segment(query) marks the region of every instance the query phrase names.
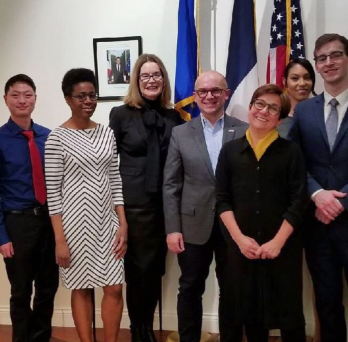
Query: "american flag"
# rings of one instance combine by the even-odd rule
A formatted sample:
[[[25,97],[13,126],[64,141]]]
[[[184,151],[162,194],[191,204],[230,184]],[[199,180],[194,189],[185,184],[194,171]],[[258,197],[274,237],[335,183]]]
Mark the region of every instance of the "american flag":
[[[303,28],[301,16],[300,0],[274,0],[274,6],[271,25],[270,36],[270,50],[268,58],[267,73],[267,83],[274,83],[283,88],[282,78],[284,73],[284,70],[289,61],[299,58],[305,58],[305,50],[303,32]]]

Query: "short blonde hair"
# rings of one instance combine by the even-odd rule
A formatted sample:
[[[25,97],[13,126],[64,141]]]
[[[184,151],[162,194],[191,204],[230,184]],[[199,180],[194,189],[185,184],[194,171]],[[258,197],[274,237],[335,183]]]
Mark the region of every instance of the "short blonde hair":
[[[170,102],[171,94],[171,90],[170,83],[167,71],[163,63],[159,57],[153,54],[142,54],[137,60],[133,68],[132,73],[130,79],[130,83],[127,94],[124,99],[124,103],[132,107],[140,108],[145,106],[145,102],[141,95],[139,88],[139,76],[141,67],[147,62],[152,62],[156,63],[159,67],[161,71],[163,79],[163,88],[162,92],[160,96],[161,100],[161,107],[166,108],[172,107],[172,103]]]

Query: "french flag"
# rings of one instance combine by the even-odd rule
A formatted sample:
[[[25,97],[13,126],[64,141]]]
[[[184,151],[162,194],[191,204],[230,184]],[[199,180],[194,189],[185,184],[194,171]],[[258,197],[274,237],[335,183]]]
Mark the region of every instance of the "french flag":
[[[229,89],[231,90],[230,98],[226,110],[227,114],[237,118],[246,122],[248,121],[248,108],[253,93],[258,87],[258,76],[255,31],[255,25],[254,0],[235,0],[233,8],[231,30],[226,71],[226,77]]]

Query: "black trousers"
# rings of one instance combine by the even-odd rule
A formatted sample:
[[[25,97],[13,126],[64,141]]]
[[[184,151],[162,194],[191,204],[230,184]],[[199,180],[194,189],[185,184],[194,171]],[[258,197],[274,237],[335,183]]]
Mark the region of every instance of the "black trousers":
[[[313,284],[315,295],[316,308],[319,316],[320,326],[321,342],[346,342],[347,337],[347,333],[344,307],[342,303],[343,297],[343,286],[342,269],[348,282],[348,241],[336,235],[329,225],[326,229],[328,234],[319,238],[307,236],[305,248],[306,256],[308,267],[312,277]]]
[[[58,267],[55,261],[55,246],[53,230],[48,215],[39,216],[29,215],[5,214],[5,223],[8,234],[13,244],[14,250],[14,257],[5,259],[7,275],[11,285],[10,312],[13,330],[12,342],[49,342],[51,335],[51,322],[53,313],[54,299],[58,286]],[[35,291],[32,309],[31,306],[31,299],[33,283],[35,284]]]
[[[131,329],[139,329],[143,326],[153,328],[154,316],[155,311],[159,298],[160,298],[161,282],[162,277],[160,276],[155,278],[149,278],[147,279],[143,278],[138,282],[132,280],[128,281],[126,291],[126,298],[129,316],[131,324]]]
[[[249,342],[268,342],[269,331],[264,329],[264,327],[255,325],[245,325],[245,329],[247,340]],[[305,327],[296,328],[291,330],[287,330],[281,329],[281,334],[282,342],[306,342]],[[223,342],[242,342],[243,333],[242,330],[242,326],[235,326],[230,329],[230,334],[228,338],[221,338],[220,341]]]
[[[179,281],[179,290],[177,306],[178,321],[178,325],[180,337],[180,342],[199,342],[201,337],[203,309],[202,304],[202,299],[205,289],[205,282],[209,274],[209,269],[215,253],[216,269],[216,273],[220,289],[219,314],[220,317],[227,308],[224,308],[224,301],[221,297],[222,291],[224,269],[226,254],[226,243],[222,236],[219,224],[217,217],[210,238],[204,245],[197,245],[185,243],[185,251],[178,255],[178,261],[181,271],[181,275]],[[221,334],[226,329],[225,325],[219,319],[219,326]]]
[[[167,250],[166,239],[164,232],[164,224],[163,211],[161,205],[156,204],[152,204],[147,206],[125,206],[126,215],[128,226],[128,248],[125,257],[125,275],[127,284],[126,291],[126,297],[128,312],[131,324],[131,329],[138,329],[144,326],[151,328],[153,327],[154,315],[157,304],[161,294],[161,285],[162,277],[165,272],[165,262]]]

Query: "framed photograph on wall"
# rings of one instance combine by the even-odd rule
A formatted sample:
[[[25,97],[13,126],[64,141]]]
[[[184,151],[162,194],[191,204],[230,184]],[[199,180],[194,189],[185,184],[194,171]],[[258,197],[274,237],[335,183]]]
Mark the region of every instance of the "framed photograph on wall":
[[[97,38],[93,39],[94,59],[98,93],[99,95],[98,100],[119,100],[126,95],[129,85],[131,72],[135,62],[142,52],[142,44],[140,36],[135,36],[131,37],[109,38]]]

